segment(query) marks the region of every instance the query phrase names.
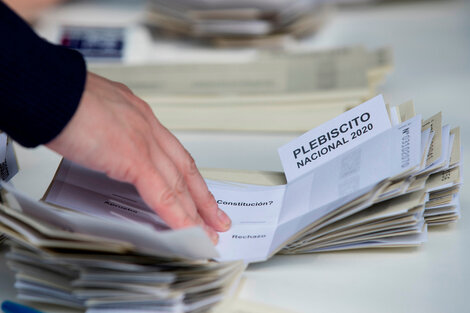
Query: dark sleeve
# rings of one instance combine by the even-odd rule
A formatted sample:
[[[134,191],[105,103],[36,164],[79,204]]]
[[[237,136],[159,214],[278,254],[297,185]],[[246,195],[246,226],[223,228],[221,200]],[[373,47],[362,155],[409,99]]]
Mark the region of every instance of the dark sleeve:
[[[86,66],[82,55],[74,50],[51,44],[42,39],[19,17],[0,0],[0,129],[4,131],[23,146],[31,147],[47,143],[56,137],[71,119],[77,108],[84,89],[86,78]]]

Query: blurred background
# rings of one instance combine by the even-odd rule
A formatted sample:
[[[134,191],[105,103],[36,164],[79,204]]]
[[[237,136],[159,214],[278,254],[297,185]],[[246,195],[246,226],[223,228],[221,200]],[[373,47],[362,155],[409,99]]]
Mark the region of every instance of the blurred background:
[[[279,145],[381,92],[389,104],[396,105],[412,99],[425,118],[443,109],[446,123],[463,126],[463,138],[468,132],[462,119],[470,83],[470,1],[377,1],[331,0],[105,0],[70,1],[50,0],[6,0],[9,4],[31,23],[40,35],[50,41],[79,50],[86,56],[89,69],[111,79],[124,83],[150,104],[159,119],[184,141],[198,132],[208,135],[212,154],[221,154],[207,162],[202,156],[199,165],[205,167],[240,168],[263,170],[282,170],[275,151]],[[236,145],[222,144],[230,136],[236,141],[253,144],[246,158],[258,161],[245,162],[237,156]],[[188,140],[189,150],[197,155],[206,153],[207,147]],[[257,136],[265,143],[259,148]]]
[[[468,82],[465,69],[469,67],[468,4],[464,1],[386,1],[322,0],[196,0],[131,0],[62,1],[58,0],[7,0],[9,4],[30,21],[40,35],[51,41],[80,50],[87,58],[90,69],[112,79],[121,81],[150,103],[159,117],[172,130],[304,131],[379,93],[383,93],[393,105],[413,98],[423,103],[448,102],[444,97],[427,92],[437,88],[464,89]],[[408,79],[423,85],[410,91]]]

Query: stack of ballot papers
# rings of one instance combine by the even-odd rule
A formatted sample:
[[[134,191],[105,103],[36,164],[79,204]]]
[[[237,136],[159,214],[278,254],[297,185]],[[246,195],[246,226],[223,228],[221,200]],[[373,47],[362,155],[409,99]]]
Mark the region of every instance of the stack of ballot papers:
[[[311,0],[263,0],[239,1],[173,0],[150,0],[147,13],[146,23],[157,33],[196,39],[202,42],[219,46],[270,46],[283,46],[286,41],[308,35],[316,31],[327,19],[331,8],[325,1]]]
[[[145,64],[141,65],[97,64],[90,70],[110,79],[124,83],[135,93],[149,103],[159,120],[171,130],[210,130],[282,132],[304,132],[339,115],[376,94],[376,88],[392,68],[392,54],[390,49],[382,48],[377,50],[369,51],[361,46],[311,52],[263,52],[249,62],[198,64]]]
[[[442,129],[441,133],[435,130],[435,136],[440,136],[443,144],[441,145],[431,145],[427,158],[427,168],[421,175],[429,176],[426,182],[426,189],[428,193],[428,197],[425,206],[424,216],[427,224],[432,225],[446,224],[453,221],[457,220],[460,216],[459,190],[462,183],[463,177],[461,177],[461,158],[460,135],[460,128],[451,129],[448,125],[441,126],[442,122],[441,113],[425,121],[423,125],[425,129],[433,130],[437,128]]]
[[[94,312],[205,312],[212,306],[220,301],[236,284],[245,266],[242,262],[215,262],[208,259],[218,256],[212,243],[201,229],[195,228],[177,231],[157,231],[146,224],[133,222],[129,219],[100,219],[74,211],[61,209],[30,199],[8,185],[4,185],[5,204],[0,205],[0,228],[10,239],[11,248],[7,256],[8,266],[16,272],[16,288],[20,300],[54,304],[85,310],[89,313]]]
[[[12,141],[6,133],[0,131],[0,179],[4,181],[8,181],[14,176],[18,173],[18,165],[15,151],[13,145]],[[5,241],[6,237],[0,230],[0,245]],[[2,199],[0,194],[0,203],[2,203]]]
[[[232,219],[231,229],[221,234],[219,242],[215,248],[200,227],[171,231],[157,214],[144,203],[132,185],[112,180],[102,173],[92,171],[63,159],[42,201],[34,201],[4,183],[5,204],[0,206],[0,229],[12,239],[12,250],[8,257],[11,268],[17,272],[17,288],[22,299],[59,303],[70,306],[88,307],[89,312],[103,312],[120,307],[154,309],[196,312],[219,300],[243,269],[242,260],[246,263],[265,261],[275,253],[292,254],[363,248],[418,246],[426,241],[428,225],[451,223],[461,216],[458,194],[461,183],[461,152],[459,129],[443,125],[441,113],[425,120],[415,113],[412,102],[392,107],[385,105],[382,96],[377,96],[308,132],[278,149],[285,173],[243,172],[216,170],[202,171],[207,176],[206,181],[218,204]],[[174,278],[171,282],[164,280],[167,274]]]
[[[452,128],[448,125],[442,125],[442,113],[425,120],[415,113],[413,104],[409,102],[396,107],[387,108],[391,121],[387,121],[383,111],[381,122],[372,122],[360,127],[359,121],[367,116],[366,103],[311,131],[283,147],[279,151],[286,173],[203,169],[202,173],[206,178],[227,181],[238,186],[244,186],[248,183],[264,185],[258,188],[278,188],[282,185],[286,186],[282,206],[293,205],[289,210],[281,209],[269,253],[294,254],[362,248],[417,246],[426,240],[427,226],[448,224],[457,220],[460,216],[459,191],[462,183],[461,170],[461,144],[459,128]],[[350,145],[378,128],[373,125],[388,125],[383,133],[356,145]],[[369,178],[391,169],[393,174],[362,190]],[[384,147],[385,140],[380,137],[393,130],[397,131],[397,141],[392,146]],[[348,134],[339,140],[342,127]],[[276,242],[276,234],[283,237]],[[303,187],[293,187],[302,184],[309,187]],[[226,206],[228,212],[234,209]],[[418,129],[422,135],[419,140]]]

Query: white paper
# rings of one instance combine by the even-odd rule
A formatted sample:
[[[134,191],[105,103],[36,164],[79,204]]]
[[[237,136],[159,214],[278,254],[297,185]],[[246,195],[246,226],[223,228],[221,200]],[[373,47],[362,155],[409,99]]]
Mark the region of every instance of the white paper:
[[[226,212],[232,220],[232,226],[230,230],[219,234],[219,242],[217,246],[217,250],[221,256],[219,260],[224,261],[244,259],[247,262],[252,262],[261,261],[267,259],[275,230],[277,226],[280,212],[283,202],[285,186],[263,187],[253,187],[251,190],[246,184],[243,190],[236,188],[230,189],[229,185],[223,187],[219,185],[209,184],[209,189],[213,194],[220,208]]]
[[[40,221],[43,221],[63,230],[83,234],[87,234],[120,241],[128,242],[140,250],[158,255],[169,256],[176,256],[196,259],[211,258],[219,256],[210,241],[210,240],[201,228],[190,228],[174,231],[157,231],[151,227],[144,224],[129,223],[121,220],[109,218],[103,218],[99,219],[72,211],[61,210],[53,207],[45,203],[33,200],[19,192],[9,185],[3,183],[3,187],[9,192],[15,196],[25,214]],[[191,237],[191,241],[187,240]]]
[[[291,182],[287,185],[284,202],[280,217],[280,223],[275,235],[271,250],[276,250],[290,237],[316,220],[324,216],[345,204],[374,189],[378,184],[386,179],[400,175],[413,169],[418,169],[421,161],[421,117],[417,116],[378,135],[352,150],[334,159],[313,171]]]
[[[382,96],[380,95],[315,128],[283,146],[278,151],[288,183],[289,182],[305,174],[327,162],[337,156],[349,151],[369,139],[381,133],[386,130],[390,129],[391,125],[389,116]]]

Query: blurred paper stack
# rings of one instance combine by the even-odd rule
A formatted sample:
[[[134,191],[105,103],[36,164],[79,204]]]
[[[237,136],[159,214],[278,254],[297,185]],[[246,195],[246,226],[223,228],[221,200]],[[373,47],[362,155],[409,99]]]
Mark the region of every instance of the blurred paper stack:
[[[4,181],[8,181],[17,174],[19,168],[18,165],[15,151],[13,146],[13,142],[10,138],[6,133],[0,131],[0,179]],[[4,242],[6,238],[4,234],[0,230],[0,246]],[[2,198],[0,194],[0,203],[3,203]]]
[[[376,87],[384,80],[386,75],[392,68],[392,57],[390,49],[381,49],[369,51],[361,47],[345,48],[312,52],[261,52],[253,61],[238,63],[186,64],[104,65],[95,65],[91,70],[110,79],[126,84],[135,93],[148,102],[161,122],[172,130],[212,130],[282,132],[303,132],[331,119],[371,97],[376,94]]]
[[[195,39],[219,46],[246,46],[265,47],[282,46],[291,39],[306,36],[316,31],[328,18],[331,7],[323,1],[311,0],[268,0],[238,1],[176,0],[150,0],[146,22],[156,33]]]
[[[11,186],[5,186],[4,195],[7,203],[0,206],[0,228],[11,240],[11,249],[7,256],[8,264],[16,273],[16,287],[19,299],[29,301],[54,304],[96,312],[204,312],[221,300],[231,286],[235,286],[244,267],[241,262],[219,263],[208,261],[217,254],[210,241],[200,228],[161,232],[145,224],[102,220],[82,214],[57,208],[32,200],[16,191]]]

